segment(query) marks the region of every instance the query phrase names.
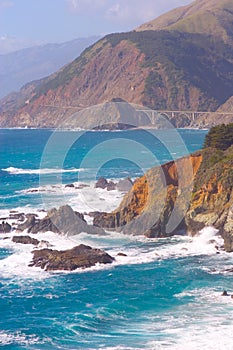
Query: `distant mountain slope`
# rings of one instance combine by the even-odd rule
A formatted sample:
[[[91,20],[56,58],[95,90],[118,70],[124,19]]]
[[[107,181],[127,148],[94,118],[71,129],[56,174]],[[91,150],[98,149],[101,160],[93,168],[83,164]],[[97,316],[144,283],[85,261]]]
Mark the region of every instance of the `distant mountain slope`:
[[[0,55],[0,98],[5,97],[8,93],[19,90],[23,85],[31,81],[45,77],[53,73],[66,64],[70,62],[78,56],[84,49],[92,44],[100,38],[96,36],[77,39],[71,41],[58,44],[50,44],[32,47],[3,55]]]
[[[233,95],[233,20],[232,1],[220,0],[197,0],[191,5],[172,11],[156,20],[159,24],[157,30],[142,30],[108,35],[87,49],[75,60],[47,78],[29,84],[23,88],[19,94],[11,95],[0,102],[0,126],[57,126],[60,122],[82,108],[119,98],[134,103],[143,105],[154,109],[215,111]],[[205,26],[211,28],[212,23],[218,23],[215,34],[212,30],[206,33],[197,24],[194,29],[194,22],[202,17],[207,19]],[[187,121],[179,122],[179,126],[187,126]],[[161,30],[162,22],[170,26]]]
[[[233,0],[197,0],[190,4],[173,10],[153,20],[142,25],[135,30],[139,31],[168,29],[166,30],[177,30],[183,32],[196,33],[208,35],[209,34],[220,38],[226,42],[230,40],[232,44],[233,36]]]

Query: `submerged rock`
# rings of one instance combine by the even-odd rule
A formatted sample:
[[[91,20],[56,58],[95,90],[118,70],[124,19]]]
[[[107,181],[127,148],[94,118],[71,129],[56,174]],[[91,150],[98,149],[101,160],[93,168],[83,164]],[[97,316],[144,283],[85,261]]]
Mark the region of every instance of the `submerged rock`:
[[[68,250],[61,251],[49,249],[45,249],[33,251],[33,259],[29,266],[33,266],[40,267],[46,271],[67,270],[72,271],[78,268],[87,268],[93,266],[98,263],[105,264],[112,263],[115,259],[102,250],[92,248],[86,245],[80,244],[80,245]]]

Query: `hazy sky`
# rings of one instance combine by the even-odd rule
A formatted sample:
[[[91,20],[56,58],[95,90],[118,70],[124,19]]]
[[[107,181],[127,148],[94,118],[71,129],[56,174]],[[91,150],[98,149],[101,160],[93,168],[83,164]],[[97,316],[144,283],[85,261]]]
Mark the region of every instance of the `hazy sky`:
[[[193,0],[0,0],[0,53],[28,46],[35,44],[67,41],[76,38],[130,30],[147,21],[152,19],[173,8],[191,3]]]

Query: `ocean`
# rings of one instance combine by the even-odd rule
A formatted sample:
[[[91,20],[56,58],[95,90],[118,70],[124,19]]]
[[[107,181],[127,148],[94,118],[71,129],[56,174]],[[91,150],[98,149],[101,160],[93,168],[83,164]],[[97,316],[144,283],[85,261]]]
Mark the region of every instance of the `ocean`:
[[[55,249],[68,249],[81,243],[105,250],[116,259],[114,263],[70,272],[46,272],[37,267],[29,267],[32,255],[33,246],[13,243],[10,238],[14,233],[0,235],[0,346],[9,349],[87,349],[125,350],[138,349],[200,350],[232,349],[233,298],[221,296],[223,289],[233,293],[232,273],[226,271],[233,263],[233,255],[220,250],[217,255],[216,245],[222,246],[222,239],[213,228],[206,228],[196,237],[181,236],[159,239],[148,239],[143,236],[126,236],[118,232],[109,232],[104,236],[89,235],[84,233],[71,237],[61,236],[52,232],[40,233],[32,237],[49,241]],[[75,210],[82,212],[90,224],[92,219],[87,214],[92,211],[113,211],[119,204],[125,194],[117,190],[95,189],[95,182],[101,175],[115,182],[127,177],[134,179],[152,167],[193,152],[201,148],[207,131],[186,129],[158,130],[98,131],[74,131],[27,129],[0,129],[0,176],[1,180],[0,197],[0,220],[4,220],[12,213],[35,213],[42,218],[50,208],[68,204]],[[8,220],[14,227],[14,219]],[[127,256],[118,256],[119,251]]]

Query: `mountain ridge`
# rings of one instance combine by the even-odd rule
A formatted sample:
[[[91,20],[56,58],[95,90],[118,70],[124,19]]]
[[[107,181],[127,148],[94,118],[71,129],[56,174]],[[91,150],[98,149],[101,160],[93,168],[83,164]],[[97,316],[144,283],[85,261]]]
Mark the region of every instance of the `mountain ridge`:
[[[35,46],[0,55],[0,98],[2,98],[13,91],[17,91],[25,84],[31,81],[38,80],[55,72],[60,68],[74,59],[88,46],[94,43],[100,37],[96,36],[91,36],[93,37],[75,39],[64,43],[55,43]]]
[[[223,40],[218,34],[220,29],[216,31],[217,35],[210,33],[206,34],[188,31],[193,26],[188,15],[190,28],[183,27],[179,30],[170,27],[165,30],[136,30],[131,32],[110,34],[101,39],[87,49],[72,62],[42,81],[33,82],[22,89],[20,93],[13,96],[9,96],[0,103],[0,126],[19,126],[52,127],[59,125],[60,121],[71,116],[75,111],[68,108],[68,106],[76,106],[77,110],[118,98],[154,109],[217,111],[233,94],[233,31],[229,30],[227,40]],[[219,23],[219,28],[228,28],[233,18],[232,3],[224,0],[217,2],[213,0],[198,0],[186,7],[190,9],[208,7],[211,3],[216,5],[211,13],[216,13],[215,19],[223,18],[223,24]],[[168,12],[167,17],[173,13],[184,12],[184,7]],[[229,17],[221,17],[222,9],[229,10]],[[178,126],[189,126],[184,119]],[[179,25],[181,21],[174,20],[173,27]],[[209,9],[201,12],[209,15]],[[213,123],[212,116],[209,125]],[[199,125],[203,125],[202,119]],[[175,126],[177,121],[173,121]]]

